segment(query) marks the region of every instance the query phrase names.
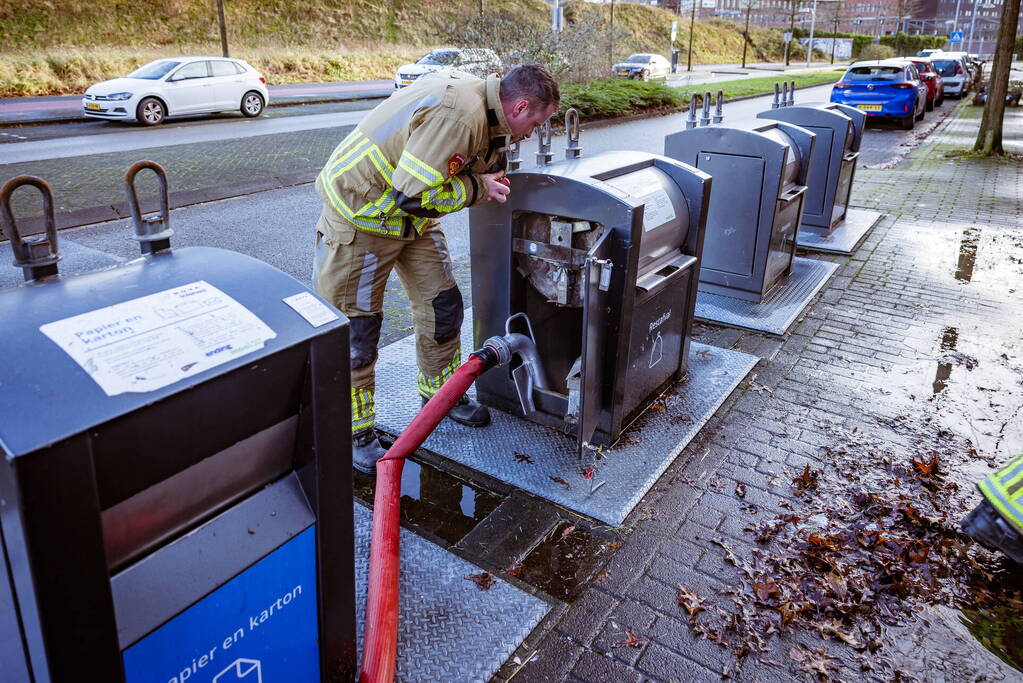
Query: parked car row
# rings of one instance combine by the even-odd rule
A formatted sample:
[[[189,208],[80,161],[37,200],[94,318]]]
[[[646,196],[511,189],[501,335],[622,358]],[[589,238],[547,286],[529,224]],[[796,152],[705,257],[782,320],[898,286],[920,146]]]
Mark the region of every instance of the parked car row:
[[[907,59],[889,59],[857,62],[850,66],[840,81],[833,86],[830,101],[855,107],[875,119],[897,120],[905,130],[911,130],[916,122],[924,118],[928,101],[939,105],[943,98],[942,84],[936,76],[925,81],[914,61]],[[934,93],[927,83],[934,80]]]

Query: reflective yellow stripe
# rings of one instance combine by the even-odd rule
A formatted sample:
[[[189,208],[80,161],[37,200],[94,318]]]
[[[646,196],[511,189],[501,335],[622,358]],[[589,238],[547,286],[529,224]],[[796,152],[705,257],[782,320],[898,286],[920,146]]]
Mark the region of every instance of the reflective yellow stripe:
[[[404,150],[399,160],[397,165],[429,186],[434,186],[438,185],[444,181],[444,176],[439,172],[417,158],[406,150]]]
[[[352,414],[352,432],[357,433],[373,426],[375,421],[375,402],[373,392],[365,389],[353,388],[351,390]]]
[[[446,185],[436,188],[432,188],[423,193],[421,203],[424,208],[433,209],[446,214],[464,208],[466,194],[464,182],[457,176],[453,176],[450,180],[450,190],[445,192],[442,188]]]
[[[421,395],[426,398],[430,398],[436,394],[444,383],[450,378],[461,364],[461,359],[460,348],[457,348],[454,353],[451,362],[441,370],[441,374],[435,377],[428,378],[420,371],[417,378],[418,389]]]
[[[1023,534],[1023,499],[1018,490],[1014,492],[1009,491],[1021,474],[1020,469],[1023,464],[1023,457],[1017,456],[1011,460],[997,472],[987,476],[978,483],[978,487],[987,500],[996,508],[1002,517]]]

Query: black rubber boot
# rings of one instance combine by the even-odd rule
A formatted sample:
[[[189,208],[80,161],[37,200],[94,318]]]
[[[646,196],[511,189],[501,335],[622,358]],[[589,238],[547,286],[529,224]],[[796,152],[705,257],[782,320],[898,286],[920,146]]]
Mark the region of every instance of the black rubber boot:
[[[469,398],[463,395],[457,404],[449,411],[447,416],[455,422],[471,427],[483,427],[488,425],[491,421],[489,409],[476,401]],[[427,403],[428,399],[421,396],[423,406]]]
[[[374,429],[369,429],[352,436],[352,452],[353,468],[365,474],[374,475],[376,470],[376,462],[386,453],[377,436]]]

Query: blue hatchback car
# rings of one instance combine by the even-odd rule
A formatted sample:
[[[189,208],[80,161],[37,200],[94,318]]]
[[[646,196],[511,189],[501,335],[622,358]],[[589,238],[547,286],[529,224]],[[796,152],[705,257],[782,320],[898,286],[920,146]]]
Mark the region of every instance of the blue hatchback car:
[[[898,120],[904,130],[911,130],[917,121],[924,118],[927,95],[926,85],[920,78],[915,66],[908,60],[893,59],[858,62],[853,64],[834,86],[830,98],[831,102],[845,104],[863,111],[868,117]]]

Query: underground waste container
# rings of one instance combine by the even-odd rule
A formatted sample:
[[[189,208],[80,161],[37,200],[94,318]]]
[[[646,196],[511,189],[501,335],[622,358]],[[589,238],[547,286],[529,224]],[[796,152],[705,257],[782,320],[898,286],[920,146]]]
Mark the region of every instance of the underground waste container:
[[[108,269],[69,277],[58,275],[56,232],[31,244],[14,235],[29,282],[0,292],[0,353],[5,360],[0,371],[0,526],[5,562],[0,565],[0,679],[7,681],[245,682],[346,680],[355,674],[355,609],[347,321],[295,279],[254,258],[216,248],[168,249],[166,237],[143,244],[149,255]]]

